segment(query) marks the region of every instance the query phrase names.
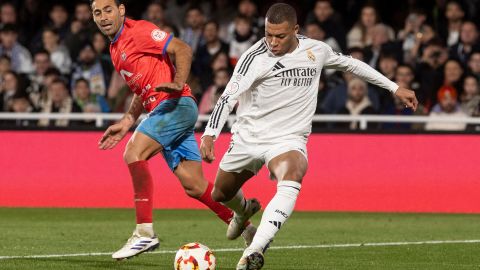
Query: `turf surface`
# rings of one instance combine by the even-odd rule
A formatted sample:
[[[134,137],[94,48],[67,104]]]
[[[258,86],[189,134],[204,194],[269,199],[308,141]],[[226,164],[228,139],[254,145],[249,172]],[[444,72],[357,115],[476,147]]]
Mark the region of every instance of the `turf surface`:
[[[226,228],[211,212],[200,210],[155,210],[155,229],[161,241],[160,253],[142,255],[127,261],[113,261],[108,254],[70,257],[6,258],[12,256],[53,255],[95,253],[109,253],[121,247],[133,229],[134,211],[129,209],[26,209],[0,208],[0,269],[46,269],[50,270],[75,269],[173,269],[174,251],[184,243],[198,241],[212,248],[217,258],[217,269],[234,269],[243,245],[241,240],[229,241],[224,237]],[[412,214],[354,213],[328,213],[296,212],[276,237],[273,246],[280,249],[272,249],[267,252],[265,269],[383,269],[480,269],[480,243],[454,243],[365,246],[346,247],[330,246],[338,244],[410,242],[441,240],[480,240],[480,215]],[[297,245],[326,245],[331,247],[291,248]],[[254,218],[254,223],[258,225],[260,214]],[[232,247],[234,251],[221,251]]]

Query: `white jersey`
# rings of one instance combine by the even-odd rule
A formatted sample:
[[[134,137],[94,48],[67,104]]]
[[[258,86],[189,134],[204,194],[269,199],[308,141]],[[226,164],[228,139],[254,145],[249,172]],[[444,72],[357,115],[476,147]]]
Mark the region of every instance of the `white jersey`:
[[[292,52],[281,56],[272,55],[264,37],[242,55],[235,68],[234,73],[226,87],[225,91],[217,103],[209,119],[204,135],[208,135],[218,137],[230,113],[238,102],[237,119],[232,128],[232,133],[239,135],[248,142],[257,143],[302,138],[306,141],[308,136],[311,132],[312,118],[316,108],[319,80],[322,68],[329,68],[350,72],[371,83],[394,92],[398,89],[398,85],[388,79],[368,65],[351,57],[335,52],[325,43],[298,35],[299,46]]]

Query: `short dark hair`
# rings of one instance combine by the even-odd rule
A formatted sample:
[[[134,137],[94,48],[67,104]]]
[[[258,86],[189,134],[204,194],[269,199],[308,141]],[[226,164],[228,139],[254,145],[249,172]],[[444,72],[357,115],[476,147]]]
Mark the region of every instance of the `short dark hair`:
[[[61,76],[61,72],[56,68],[55,67],[51,67],[47,69],[44,75],[45,76],[55,76],[59,77]]]
[[[79,78],[74,81],[74,85],[76,86],[80,83],[83,82],[89,86],[89,81],[86,79],[82,77],[80,78]]]
[[[114,0],[114,1],[118,7],[120,4],[122,4],[123,1],[121,0]],[[90,7],[92,5],[95,0],[89,0]]]
[[[207,21],[204,25],[204,27],[209,24],[213,24],[216,28],[218,30],[220,26],[219,27],[219,23],[215,20],[211,19]]]
[[[43,54],[48,55],[46,56],[50,57],[50,53],[45,49],[43,48],[39,48],[41,49],[36,50],[33,55],[35,57],[36,55]]]
[[[290,24],[292,25],[296,25],[297,23],[297,17],[295,9],[291,6],[287,4],[283,3],[276,3],[269,8],[266,14],[267,21],[270,23],[275,24],[280,24],[286,21]]]
[[[57,78],[53,80],[50,85],[57,84],[61,84],[68,90],[67,84],[65,80],[61,78]]]

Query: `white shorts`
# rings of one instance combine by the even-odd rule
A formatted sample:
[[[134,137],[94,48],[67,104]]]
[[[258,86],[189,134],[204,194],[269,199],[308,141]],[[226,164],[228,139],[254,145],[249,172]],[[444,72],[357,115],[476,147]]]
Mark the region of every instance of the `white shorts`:
[[[294,150],[298,151],[304,155],[307,160],[308,160],[307,154],[306,141],[305,139],[295,139],[281,140],[273,142],[257,143],[247,143],[238,135],[234,134],[232,137],[229,148],[223,157],[220,163],[220,167],[223,171],[240,173],[245,170],[247,170],[257,174],[264,164],[268,167],[268,163],[274,158],[284,153]]]

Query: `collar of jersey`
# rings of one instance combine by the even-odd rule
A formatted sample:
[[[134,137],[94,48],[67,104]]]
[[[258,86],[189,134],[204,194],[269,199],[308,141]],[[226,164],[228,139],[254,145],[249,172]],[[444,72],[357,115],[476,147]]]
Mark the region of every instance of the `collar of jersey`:
[[[125,18],[121,28],[115,36],[113,40],[112,39],[111,44],[113,44],[118,40],[120,36],[123,31],[125,24],[125,22],[126,18]]]

